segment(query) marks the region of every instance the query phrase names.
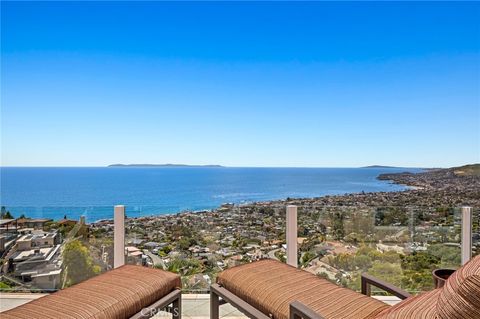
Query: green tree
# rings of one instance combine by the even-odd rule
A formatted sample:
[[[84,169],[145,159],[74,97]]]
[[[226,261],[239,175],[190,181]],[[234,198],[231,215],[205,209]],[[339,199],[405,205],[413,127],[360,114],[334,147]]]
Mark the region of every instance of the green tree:
[[[185,251],[189,249],[192,246],[197,245],[197,240],[191,237],[182,237],[177,243],[177,247],[181,250]]]
[[[165,257],[166,256],[172,251],[172,247],[168,245],[164,247],[158,251],[158,255],[161,257]]]
[[[436,268],[438,268],[440,264],[440,258],[426,252],[415,252],[405,256],[401,256],[401,266],[403,270],[402,286],[409,290],[416,291],[421,291],[430,290],[433,286],[432,276],[431,271]]]
[[[8,289],[12,287],[7,283],[3,281],[0,281],[0,290],[3,289]]]
[[[185,258],[177,257],[172,259],[167,265],[167,270],[174,273],[177,273],[183,276],[187,276],[199,273],[203,273],[202,272],[204,268],[202,263],[198,260],[194,258]]]
[[[63,266],[66,276],[64,286],[70,286],[83,281],[99,273],[101,269],[99,266],[94,265],[92,258],[87,247],[83,245],[81,241],[77,240],[73,240],[65,245],[63,252]]]
[[[345,237],[344,222],[344,216],[342,212],[336,212],[331,215],[333,236],[335,240],[341,240]]]
[[[397,286],[400,286],[402,279],[402,270],[399,264],[387,263],[389,262],[374,261],[371,268],[368,270],[368,274],[372,275],[378,278],[386,281]]]
[[[233,241],[232,246],[232,247],[239,248],[241,248],[247,245],[246,240],[244,238],[238,237]]]
[[[433,284],[432,275],[431,271],[427,269],[417,271],[407,270],[403,270],[402,283],[402,287],[408,290],[413,291],[427,291],[433,289]]]
[[[317,256],[316,254],[310,251],[308,251],[302,256],[301,260],[301,264],[302,266],[306,266],[309,262]]]
[[[440,263],[440,258],[428,253],[424,252],[413,252],[412,254],[401,256],[401,263],[402,269],[415,271],[430,270],[430,271],[438,267]]]
[[[372,261],[370,257],[365,255],[356,255],[355,258],[355,264],[359,269],[366,270],[371,267],[372,263]]]
[[[0,219],[14,219],[13,215],[7,210],[5,206],[2,206],[1,209],[0,215]]]
[[[461,259],[460,248],[447,246],[440,244],[436,244],[438,245],[433,245],[428,248],[428,252],[434,256],[441,259],[441,263],[440,268],[455,268],[459,267],[461,263]]]

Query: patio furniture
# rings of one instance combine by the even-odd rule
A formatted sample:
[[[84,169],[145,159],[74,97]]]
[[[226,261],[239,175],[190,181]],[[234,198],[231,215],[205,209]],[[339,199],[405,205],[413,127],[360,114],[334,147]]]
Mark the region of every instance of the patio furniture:
[[[449,277],[444,287],[414,296],[392,285],[368,275],[362,275],[362,294],[336,285],[307,272],[273,260],[263,260],[231,268],[220,273],[215,284],[211,288],[211,319],[219,319],[219,305],[229,302],[250,318],[269,319],[318,319],[349,318],[353,319],[428,318],[444,319],[451,318],[480,318],[480,257],[479,255]],[[402,299],[398,304],[391,306],[369,296],[372,285],[382,289]]]
[[[455,271],[454,269],[450,269],[443,268],[439,269],[436,269],[432,271],[432,275],[434,283],[435,288],[440,288],[444,286],[446,282],[450,275],[452,275]]]
[[[32,301],[28,303],[1,313],[1,319],[8,319],[57,318],[66,319],[103,318],[107,319],[140,318],[149,318],[168,306],[172,305],[168,310],[172,313],[174,319],[181,319],[181,281],[178,275],[161,270],[131,265],[126,265],[94,277],[78,284]]]

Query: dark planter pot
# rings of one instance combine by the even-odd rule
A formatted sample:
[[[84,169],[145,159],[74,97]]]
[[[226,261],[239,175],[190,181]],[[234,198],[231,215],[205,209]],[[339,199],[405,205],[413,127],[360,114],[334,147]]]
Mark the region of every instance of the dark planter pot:
[[[433,270],[432,274],[434,282],[435,288],[439,288],[443,287],[446,281],[449,277],[449,276],[455,272],[455,270],[453,269],[436,269],[434,270]]]

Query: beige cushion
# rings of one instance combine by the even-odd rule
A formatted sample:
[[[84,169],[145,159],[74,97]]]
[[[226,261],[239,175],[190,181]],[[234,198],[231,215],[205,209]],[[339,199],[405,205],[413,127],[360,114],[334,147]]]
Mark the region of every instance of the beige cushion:
[[[373,318],[383,310],[390,307],[380,301],[345,288],[340,287],[310,273],[273,260],[262,260],[224,270],[216,279],[219,284],[265,314],[270,315],[275,319],[289,319],[289,304],[294,301],[298,301],[304,304],[327,319],[340,318],[360,319]]]
[[[477,256],[462,267],[449,277],[439,296],[438,302],[436,307],[438,318],[443,319],[476,319],[480,318],[480,256]]]
[[[421,295],[414,296],[400,302],[388,309],[384,311],[375,318],[378,319],[402,319],[406,318],[417,319],[430,319],[437,318],[436,313],[436,308],[438,297],[442,289],[435,289],[435,290],[420,294]]]
[[[56,319],[71,319],[96,318],[101,319],[114,318],[118,319],[130,317],[165,296],[176,288],[181,287],[180,276],[161,270],[138,266],[126,265],[97,276],[73,286],[44,297],[37,299],[26,304],[2,313],[0,317],[4,319],[31,319],[35,318]]]

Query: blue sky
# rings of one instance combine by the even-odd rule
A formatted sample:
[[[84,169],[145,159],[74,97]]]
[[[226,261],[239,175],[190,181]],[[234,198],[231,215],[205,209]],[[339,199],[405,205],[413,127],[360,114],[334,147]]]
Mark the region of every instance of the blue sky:
[[[4,166],[101,166],[113,163],[163,163],[218,164],[233,166],[290,166],[351,167],[375,164],[406,166],[453,166],[480,161],[480,3],[262,3],[66,2],[1,2],[1,161]]]

